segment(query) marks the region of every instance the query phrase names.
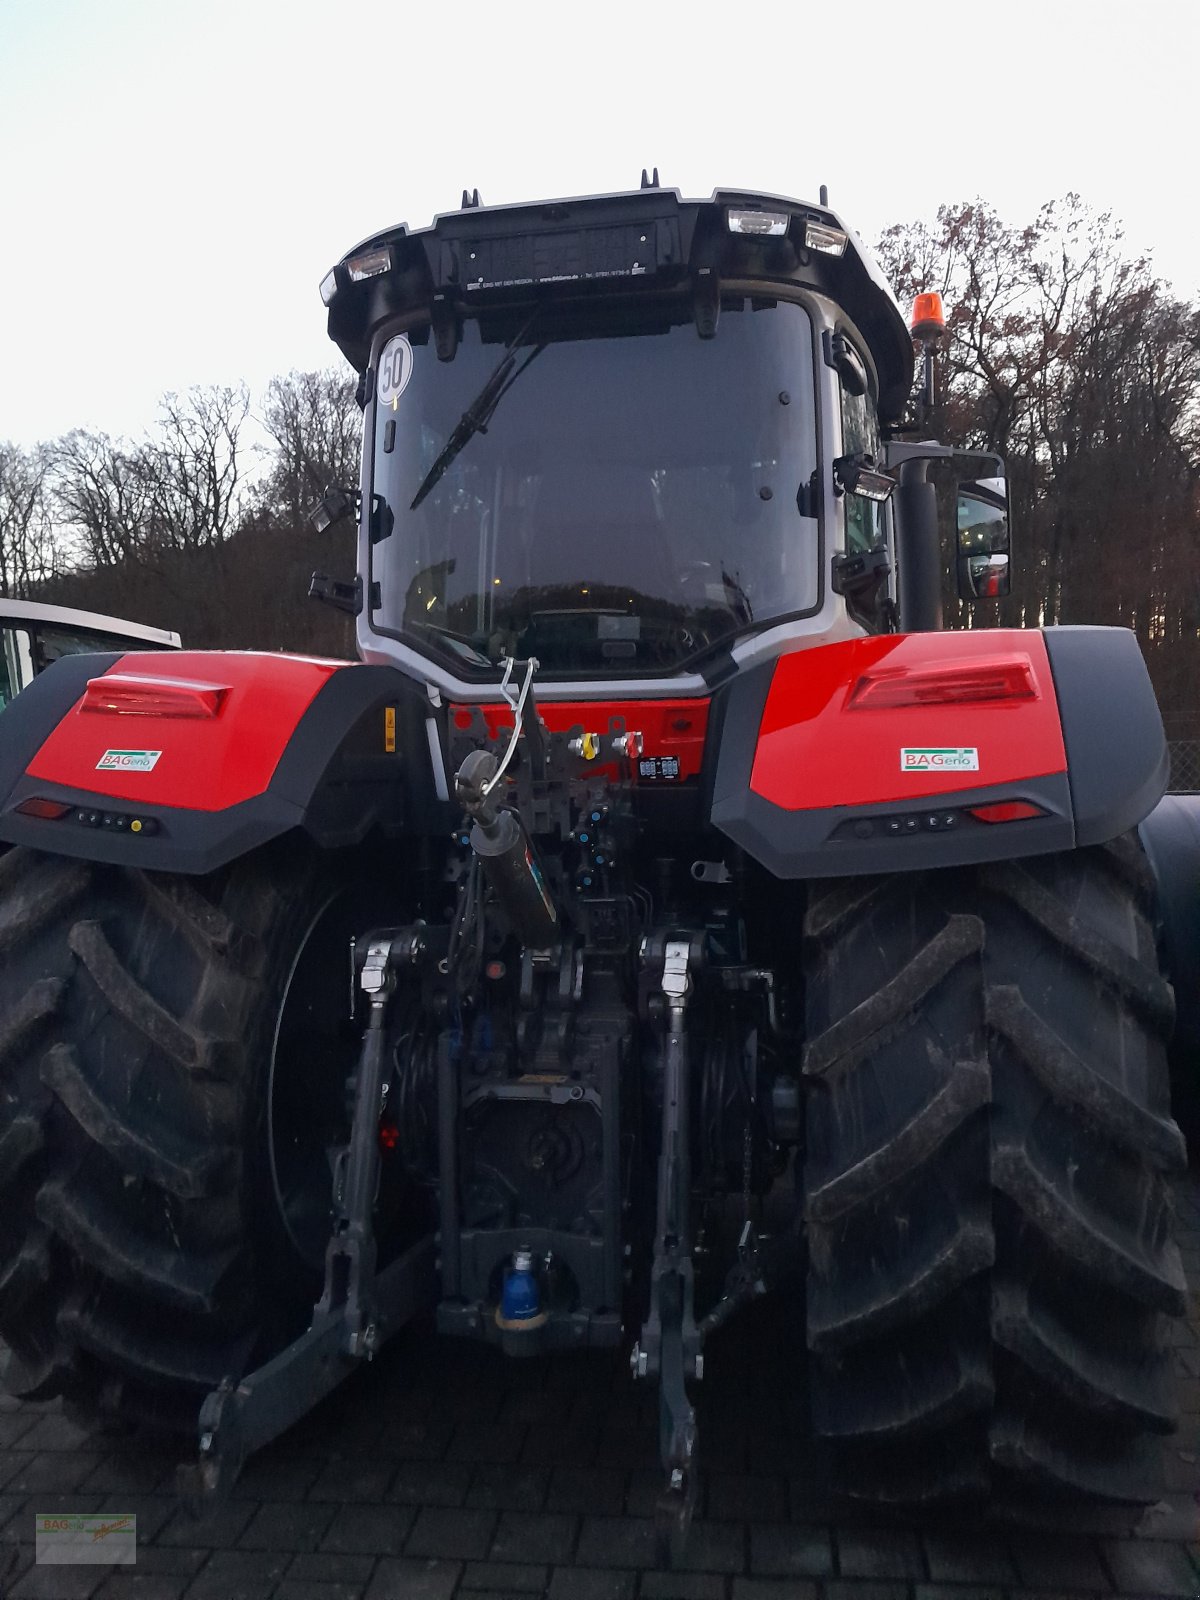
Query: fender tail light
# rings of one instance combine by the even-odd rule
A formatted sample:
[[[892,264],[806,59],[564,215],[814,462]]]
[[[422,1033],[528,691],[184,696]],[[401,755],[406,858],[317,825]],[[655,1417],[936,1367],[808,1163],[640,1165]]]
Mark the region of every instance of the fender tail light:
[[[229,690],[228,686],[182,679],[169,679],[114,672],[89,681],[80,708],[82,712],[185,718],[216,718]]]
[[[71,805],[55,800],[36,796],[27,798],[16,805],[14,809],[17,813],[43,820],[59,820],[73,809]]]
[[[1015,801],[999,802],[968,808],[968,814],[984,823],[995,824],[1027,819],[1047,815],[1043,808],[1026,801]]]
[[[974,660],[906,671],[881,670],[864,674],[856,682],[850,696],[847,709],[880,709],[937,704],[961,704],[988,701],[1037,699],[1038,687],[1029,656],[1018,655],[990,660]]]

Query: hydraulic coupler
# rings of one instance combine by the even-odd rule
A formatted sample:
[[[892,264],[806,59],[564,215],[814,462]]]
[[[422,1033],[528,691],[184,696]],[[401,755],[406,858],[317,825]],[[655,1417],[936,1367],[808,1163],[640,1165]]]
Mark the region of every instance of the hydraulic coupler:
[[[560,920],[523,824],[514,812],[500,807],[499,762],[486,750],[473,750],[464,760],[455,779],[456,795],[473,822],[469,840],[487,878],[524,948],[545,951],[557,945],[562,937]]]

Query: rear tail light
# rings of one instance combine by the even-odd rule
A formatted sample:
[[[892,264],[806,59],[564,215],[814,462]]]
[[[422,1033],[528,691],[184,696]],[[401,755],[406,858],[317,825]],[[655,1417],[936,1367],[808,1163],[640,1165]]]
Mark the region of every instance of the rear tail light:
[[[229,690],[228,686],[181,679],[164,679],[116,672],[89,680],[80,710],[84,712],[186,718],[216,718]]]
[[[1026,801],[1006,801],[968,808],[968,814],[982,822],[990,824],[1004,823],[1047,815],[1043,808]]]
[[[993,660],[978,660],[909,671],[881,671],[864,674],[856,683],[849,699],[849,709],[879,709],[928,704],[958,704],[988,701],[1034,699],[1039,695],[1030,657],[1017,656]]]
[[[15,811],[21,814],[45,820],[58,820],[71,811],[72,807],[59,801],[38,797],[31,797],[17,804]]]

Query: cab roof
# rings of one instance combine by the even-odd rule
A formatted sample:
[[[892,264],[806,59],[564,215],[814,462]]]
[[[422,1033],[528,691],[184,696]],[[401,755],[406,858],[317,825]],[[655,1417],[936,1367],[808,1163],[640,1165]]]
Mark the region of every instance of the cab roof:
[[[0,626],[11,626],[23,623],[38,623],[91,634],[106,634],[127,642],[144,642],[166,649],[179,649],[182,642],[178,633],[88,611],[19,599],[0,599]]]
[[[813,289],[838,303],[866,342],[880,381],[880,413],[886,422],[900,418],[913,386],[913,346],[904,316],[875,259],[849,227],[827,206],[749,191],[716,190],[708,201],[683,199],[678,190],[648,187],[630,192],[491,207],[465,200],[460,211],[439,215],[430,227],[411,231],[402,223],[359,242],[327,275],[321,291],[329,310],[329,335],[359,373],[366,371],[375,328],[401,313],[426,310],[437,330],[452,328],[465,311],[530,299],[617,296],[654,287],[681,288],[690,282],[695,294],[711,298],[723,280],[761,280],[764,286],[794,284]],[[775,219],[775,234],[731,232],[730,213],[770,213]],[[841,254],[828,253],[829,232],[846,240]]]

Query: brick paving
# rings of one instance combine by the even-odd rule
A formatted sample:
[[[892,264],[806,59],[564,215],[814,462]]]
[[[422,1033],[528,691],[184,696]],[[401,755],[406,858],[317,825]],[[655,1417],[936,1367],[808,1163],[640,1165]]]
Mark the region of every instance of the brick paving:
[[[713,1339],[700,1399],[702,1488],[691,1540],[678,1571],[655,1571],[651,1512],[658,1489],[655,1397],[631,1382],[622,1359],[570,1356],[525,1363],[411,1329],[288,1435],[249,1463],[227,1505],[198,1522],[174,1500],[175,1457],[133,1437],[87,1436],[56,1407],[0,1401],[0,1600],[1055,1600],[1096,1597],[1200,1596],[1200,1181],[1195,1175],[1178,1193],[1180,1243],[1193,1292],[1190,1317],[1174,1331],[1182,1428],[1166,1445],[1163,1498],[1143,1513],[1030,1513],[982,1528],[940,1519],[889,1523],[830,1503],[820,1449],[805,1435],[797,1328],[786,1307],[760,1307]],[[35,1511],[136,1513],[140,1546],[135,1567],[36,1566],[31,1545]]]

